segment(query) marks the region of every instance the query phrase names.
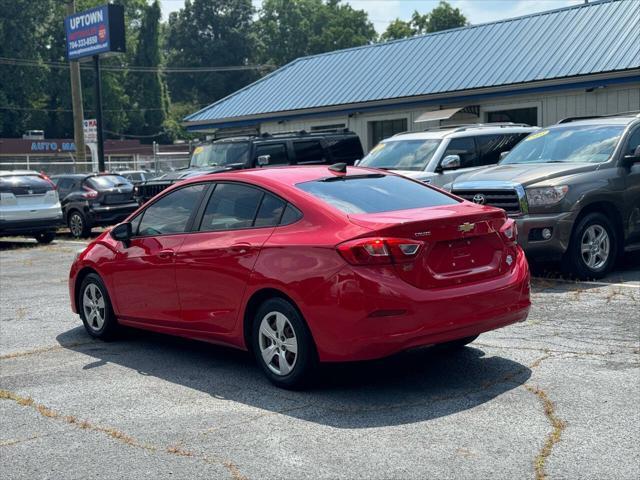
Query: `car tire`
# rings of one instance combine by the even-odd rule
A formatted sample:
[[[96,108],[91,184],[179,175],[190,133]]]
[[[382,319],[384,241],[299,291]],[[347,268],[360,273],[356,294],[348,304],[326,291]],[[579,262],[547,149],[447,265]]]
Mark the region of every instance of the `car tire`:
[[[476,340],[480,335],[475,335],[471,336],[452,341],[441,344],[437,346],[445,350],[456,350],[462,348]]]
[[[38,243],[43,244],[48,244],[52,242],[55,238],[56,235],[55,232],[42,232],[35,234],[34,237]]]
[[[252,348],[257,362],[269,380],[278,387],[289,389],[296,389],[308,385],[311,381],[317,366],[317,354],[311,334],[303,318],[296,308],[287,300],[280,298],[272,298],[264,302],[258,309],[253,320],[252,331]]]
[[[91,273],[84,278],[78,292],[78,310],[87,333],[92,337],[104,340],[111,340],[115,338],[119,332],[120,327],[114,314],[109,296],[106,288],[101,278],[96,273]]]
[[[616,261],[618,249],[618,238],[614,226],[607,216],[601,213],[595,212],[586,215],[575,225],[568,249],[563,259],[563,269],[564,273],[582,280],[603,278],[613,267]]]
[[[72,210],[69,214],[67,220],[68,226],[72,236],[75,238],[85,238],[89,237],[91,233],[91,229],[86,218],[82,213],[77,210]]]

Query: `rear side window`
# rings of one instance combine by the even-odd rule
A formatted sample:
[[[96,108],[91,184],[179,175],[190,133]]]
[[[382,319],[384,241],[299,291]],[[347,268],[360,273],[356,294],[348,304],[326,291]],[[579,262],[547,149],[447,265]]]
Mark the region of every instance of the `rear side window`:
[[[108,189],[120,186],[124,186],[130,184],[129,180],[119,175],[102,175],[98,176],[89,177],[86,181],[86,183],[93,188],[102,189]]]
[[[479,156],[477,166],[480,166],[496,164],[500,159],[500,154],[503,152],[509,151],[521,140],[529,134],[527,133],[519,133],[515,134],[485,135],[476,137]]]
[[[264,192],[258,189],[244,185],[229,183],[221,183],[216,186],[214,191],[210,198],[204,213],[200,228],[201,231],[209,231],[228,230],[248,228],[252,228]]]
[[[348,135],[350,136],[334,137],[330,137],[324,138],[328,149],[334,162],[344,162],[352,166],[355,161],[363,158],[364,154],[360,140],[356,135]]]
[[[285,202],[274,196],[265,193],[257,213],[253,226],[257,227],[276,226],[282,216],[283,210],[285,207]]]
[[[297,184],[298,188],[322,200],[328,204],[348,214],[373,213],[457,204],[458,201],[438,191],[420,183],[401,177],[386,175],[367,175],[369,176],[333,177],[328,180],[313,181]]]
[[[53,189],[53,185],[46,180],[36,175],[8,175],[6,176],[0,176],[0,192],[11,193],[15,195],[24,195],[43,194]]]
[[[293,147],[297,164],[304,164],[325,163],[326,159],[325,158],[324,151],[319,141],[315,140],[310,140],[306,141],[298,141],[293,143]]]
[[[284,165],[290,163],[288,157],[287,158],[286,145],[283,143],[273,143],[269,144],[260,144],[256,146],[256,159],[260,156],[266,155],[270,155],[269,164],[270,166],[277,165]]]

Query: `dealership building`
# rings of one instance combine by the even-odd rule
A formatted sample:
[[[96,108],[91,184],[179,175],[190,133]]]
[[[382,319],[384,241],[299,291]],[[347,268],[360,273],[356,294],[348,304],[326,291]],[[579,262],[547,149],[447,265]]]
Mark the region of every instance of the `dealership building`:
[[[272,133],[297,130],[313,131],[345,127],[358,133],[366,152],[382,139],[402,131],[418,131],[439,125],[484,122],[512,122],[546,126],[567,117],[601,115],[640,110],[640,0],[600,0],[565,8],[494,22],[300,58],[240,90],[185,118],[184,123],[189,130],[226,135],[236,133]]]

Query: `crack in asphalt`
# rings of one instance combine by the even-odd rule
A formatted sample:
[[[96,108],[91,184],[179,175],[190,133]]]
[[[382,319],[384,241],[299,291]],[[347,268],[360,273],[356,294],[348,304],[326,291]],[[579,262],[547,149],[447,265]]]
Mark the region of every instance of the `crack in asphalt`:
[[[37,348],[32,350],[20,351],[2,355],[0,355],[0,360],[12,359],[21,357],[34,355],[58,350],[70,348],[81,346],[89,344],[94,344],[98,342],[93,341],[89,340],[87,341],[82,341],[74,342],[67,344],[61,344]]]
[[[598,356],[603,357],[617,355],[636,354],[640,353],[640,349],[634,348],[629,352],[616,351],[598,352],[585,351],[567,350],[558,350],[546,348],[515,346],[503,346],[478,342],[474,342],[474,345],[483,347],[500,349],[505,350],[537,351],[555,354],[572,354],[578,356]]]
[[[209,464],[223,466],[229,473],[233,480],[248,480],[241,473],[237,466],[232,462],[228,460],[216,460],[210,457],[192,452],[175,445],[163,448],[146,443],[143,443],[128,435],[114,428],[96,425],[86,420],[82,420],[72,415],[65,415],[35,401],[30,397],[26,397],[4,389],[0,389],[0,400],[11,400],[21,406],[32,408],[44,417],[61,421],[73,427],[83,430],[101,433],[123,444],[151,452],[156,452],[163,451],[171,455],[193,458]],[[33,438],[15,441],[11,441],[0,444],[0,446],[7,446],[14,445],[23,441],[38,438],[38,435]]]

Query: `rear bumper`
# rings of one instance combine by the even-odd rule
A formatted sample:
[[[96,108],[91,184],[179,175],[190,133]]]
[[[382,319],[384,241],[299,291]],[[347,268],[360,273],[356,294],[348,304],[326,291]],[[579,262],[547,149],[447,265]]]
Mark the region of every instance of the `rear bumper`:
[[[530,278],[525,255],[521,251],[510,273],[492,279],[453,287],[423,290],[413,287],[393,276],[369,275],[366,270],[351,269],[349,273],[342,271],[335,281],[336,288],[340,289],[338,302],[340,313],[329,306],[310,312],[303,312],[308,321],[317,345],[320,360],[326,362],[364,360],[379,358],[412,348],[446,342],[471,336],[525,320],[530,309]]]
[[[92,225],[109,225],[121,222],[127,218],[132,213],[140,207],[135,201],[130,203],[117,205],[95,207],[91,207],[88,213],[90,221]]]
[[[0,235],[30,235],[50,231],[54,231],[59,227],[63,225],[62,213],[58,216],[44,219],[24,220],[0,220]]]
[[[519,218],[515,218],[518,228],[518,242],[525,251],[528,257],[538,259],[559,260],[568,248],[574,221],[574,214],[569,212],[555,214],[530,214]],[[543,239],[538,235],[541,230],[549,227],[552,233],[551,237],[547,240]]]

